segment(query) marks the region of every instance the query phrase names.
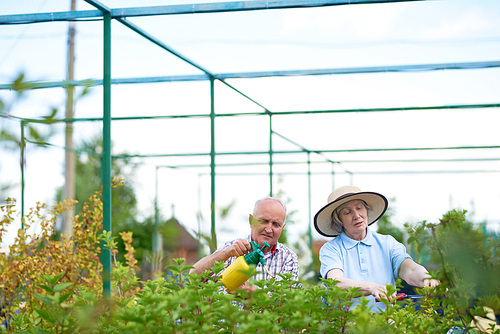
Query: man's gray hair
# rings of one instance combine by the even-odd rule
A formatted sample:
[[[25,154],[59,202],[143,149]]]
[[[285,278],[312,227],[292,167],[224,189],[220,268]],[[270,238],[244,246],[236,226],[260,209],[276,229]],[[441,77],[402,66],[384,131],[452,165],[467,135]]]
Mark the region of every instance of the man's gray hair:
[[[350,201],[349,201],[345,203],[336,208],[332,213],[332,217],[331,221],[332,227],[337,233],[341,234],[344,230],[343,224],[340,219],[338,214],[341,210],[347,206]],[[367,211],[367,218],[368,220],[369,212],[373,209],[363,200],[359,200],[365,207]]]
[[[285,211],[285,216],[286,218],[287,211],[286,206],[283,201],[278,198],[269,196],[267,196],[265,197],[260,199],[255,202],[254,209],[253,213],[255,213],[255,211],[259,203],[265,200],[271,199],[276,201],[282,205]]]

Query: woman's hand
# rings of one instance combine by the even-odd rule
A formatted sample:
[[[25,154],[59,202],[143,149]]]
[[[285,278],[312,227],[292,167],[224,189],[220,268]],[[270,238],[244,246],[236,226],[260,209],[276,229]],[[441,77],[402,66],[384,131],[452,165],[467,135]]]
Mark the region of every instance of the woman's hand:
[[[409,284],[413,286],[420,287],[424,287],[426,286],[431,287],[435,287],[440,284],[440,281],[431,278],[426,269],[409,258],[406,258],[402,263],[399,270],[399,276]]]
[[[371,283],[369,286],[369,291],[371,295],[375,297],[375,302],[379,302],[384,298],[389,300],[389,302],[395,298],[396,298],[396,294],[395,293],[391,295],[387,296],[387,290],[385,285],[383,285],[375,283]]]
[[[359,292],[363,293],[364,296],[368,296],[370,295],[374,296],[377,302],[381,300],[382,298],[386,298],[390,301],[398,297],[394,294],[387,296],[387,290],[385,285],[380,284],[372,282],[359,281],[350,279],[344,277],[343,271],[339,269],[331,269],[327,274],[327,278],[334,279],[338,281],[337,286],[344,288],[357,287],[359,288]]]
[[[441,284],[440,280],[432,279],[428,278],[430,279],[424,279],[423,282],[424,287],[435,287]]]

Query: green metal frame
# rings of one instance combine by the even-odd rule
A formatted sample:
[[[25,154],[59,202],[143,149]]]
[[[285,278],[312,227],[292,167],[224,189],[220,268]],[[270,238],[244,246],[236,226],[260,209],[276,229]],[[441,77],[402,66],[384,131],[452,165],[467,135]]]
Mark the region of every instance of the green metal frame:
[[[213,3],[110,9],[96,0],[84,0],[98,10],[12,15],[0,15],[0,25],[63,21],[82,21],[92,19],[103,20],[103,80],[67,81],[37,83],[33,84],[33,89],[87,85],[102,85],[104,90],[103,97],[103,118],[60,119],[59,122],[100,121],[103,125],[102,179],[103,189],[103,225],[105,230],[111,231],[111,162],[112,158],[184,156],[210,155],[211,203],[211,237],[216,240],[215,226],[216,222],[215,216],[216,156],[235,154],[267,154],[269,158],[269,194],[273,196],[273,165],[298,162],[274,162],[273,158],[274,154],[286,154],[305,153],[307,157],[307,168],[309,207],[309,245],[312,250],[311,211],[311,163],[311,153],[318,154],[333,166],[330,175],[346,173],[352,175],[350,171],[339,172],[334,170],[334,165],[348,161],[332,161],[322,153],[345,152],[423,150],[499,149],[500,146],[409,148],[386,148],[363,150],[332,150],[312,151],[281,135],[273,130],[273,115],[328,113],[371,112],[389,112],[407,110],[425,110],[495,108],[500,107],[500,103],[491,104],[434,106],[409,108],[385,108],[330,110],[316,110],[273,112],[224,81],[231,78],[252,78],[276,76],[333,75],[360,73],[448,70],[490,68],[500,68],[500,61],[468,63],[435,64],[314,70],[215,74],[210,72],[152,36],[125,18],[130,17],[230,12],[329,6],[357,4],[421,1],[426,0],[332,0],[328,1],[308,0],[241,1]],[[209,153],[111,156],[111,121],[141,119],[170,118],[189,118],[191,117],[209,117],[211,126],[211,144]],[[111,118],[111,85],[116,84],[124,84],[177,81],[199,81],[210,80],[210,114],[194,115],[175,115]],[[170,76],[166,77],[111,79],[111,24],[114,19],[146,39],[194,67],[202,71],[203,75]],[[215,117],[243,116],[241,115],[269,115],[269,150],[260,152],[215,152]],[[263,109],[260,113],[225,114],[215,114],[215,80],[217,80]],[[103,266],[103,296],[111,298],[111,253],[103,247],[101,259]],[[22,218],[24,215],[24,170],[25,148],[24,127],[28,122],[42,122],[39,120],[21,119],[21,193]],[[297,146],[299,150],[273,151],[273,134]],[[155,205],[155,232],[158,227],[158,169],[164,167],[172,168],[187,167],[195,167],[195,165],[178,165],[176,166],[156,166]],[[446,171],[447,173],[456,172],[500,172],[500,171]],[[0,84],[0,89],[11,89],[11,84]],[[499,159],[466,159],[467,161],[494,160]],[[387,162],[396,160],[368,160],[372,162]],[[361,160],[352,160],[348,162],[364,162]],[[361,173],[384,173],[382,172],[356,172]],[[397,160],[412,162],[421,160]],[[447,161],[461,161],[464,159],[446,160]],[[332,188],[334,188],[334,181],[332,176]],[[446,161],[437,159],[428,161]],[[227,175],[222,172],[216,175]]]

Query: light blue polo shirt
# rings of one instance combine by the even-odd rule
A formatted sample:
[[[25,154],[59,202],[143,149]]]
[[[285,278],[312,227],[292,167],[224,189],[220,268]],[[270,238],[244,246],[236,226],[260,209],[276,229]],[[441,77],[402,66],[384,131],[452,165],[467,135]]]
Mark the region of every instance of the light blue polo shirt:
[[[341,269],[344,273],[344,277],[355,280],[383,284],[395,284],[395,279],[399,278],[398,273],[401,263],[407,258],[412,258],[407,253],[404,245],[400,243],[393,237],[389,235],[384,235],[374,232],[368,227],[366,236],[362,241],[357,241],[350,238],[343,232],[338,236],[323,245],[320,250],[319,257],[321,264],[321,276],[325,279],[328,272],[333,269]],[[371,312],[378,312],[379,308],[383,310],[386,306],[380,302],[375,302],[374,296],[365,296],[369,301],[369,306],[374,306]],[[350,309],[355,308],[359,301],[357,297]]]

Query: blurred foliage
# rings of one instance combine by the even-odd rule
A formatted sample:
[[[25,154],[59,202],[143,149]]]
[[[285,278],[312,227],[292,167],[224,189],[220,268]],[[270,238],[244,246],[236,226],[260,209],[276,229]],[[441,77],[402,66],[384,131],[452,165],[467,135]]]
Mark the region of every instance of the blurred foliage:
[[[75,212],[81,212],[83,205],[85,199],[90,197],[93,193],[101,188],[101,155],[103,151],[103,143],[102,136],[98,135],[88,140],[85,140],[75,146],[75,150],[81,154],[75,154],[75,198],[78,202],[75,206]],[[134,189],[131,185],[134,178],[134,173],[137,166],[128,159],[120,159],[114,158],[112,161],[112,170],[111,175],[119,177],[127,181],[122,186],[112,189],[112,225],[113,231],[123,231],[124,226],[130,226],[130,223],[136,222],[136,217],[138,213],[137,206],[137,201]],[[58,203],[62,198],[62,187],[57,190],[56,197]]]
[[[467,219],[465,210],[451,210],[443,216],[439,223],[431,223],[424,221],[415,227],[406,224],[410,237],[407,242],[414,247],[417,252],[426,252],[432,262],[439,265],[439,269],[435,274],[443,279],[443,284],[449,288],[448,294],[460,296],[458,302],[460,313],[465,314],[474,305],[486,305],[498,312],[500,305],[500,241],[496,233],[488,231],[483,224],[476,225]]]
[[[404,235],[403,230],[398,228],[391,222],[394,216],[394,211],[393,206],[389,205],[389,206],[384,214],[375,224],[378,233],[386,235],[390,235],[394,237],[398,242],[403,243],[403,239]],[[389,203],[394,203],[396,199],[393,198],[389,199]]]
[[[46,147],[49,143],[50,139],[56,134],[55,128],[51,124],[62,122],[57,117],[58,111],[58,107],[45,107],[41,112],[43,116],[36,118],[26,118],[16,117],[11,114],[15,104],[25,98],[28,91],[37,87],[37,83],[26,81],[24,73],[20,73],[13,81],[11,85],[11,89],[15,94],[12,101],[0,101],[0,149],[13,152],[24,152],[27,143],[31,143],[37,147]],[[92,83],[89,81],[85,83],[83,88],[75,98],[76,101],[89,93],[89,88]],[[0,184],[0,199],[3,199],[3,192],[15,185],[11,184]],[[21,154],[19,166],[26,165],[26,158]],[[21,125],[24,130],[24,138],[21,138]],[[13,126],[13,122],[20,122],[19,127]],[[48,114],[46,109],[49,109]]]
[[[288,247],[292,246],[288,244],[288,229],[291,229],[296,222],[296,218],[297,210],[292,210],[288,207],[292,200],[281,187],[284,181],[284,176],[279,173],[277,181],[277,185],[278,189],[274,197],[278,198],[284,203],[287,208],[286,222],[285,220],[286,225],[282,232],[278,241]]]
[[[357,308],[350,310],[354,298],[362,296],[357,288],[344,289],[335,285],[336,281],[329,279],[316,284],[304,284],[299,288],[291,273],[279,274],[276,279],[249,281],[259,288],[249,296],[247,290],[237,290],[234,294],[220,293],[222,284],[212,272],[220,272],[225,264],[217,261],[211,271],[206,271],[200,275],[187,273],[191,266],[183,265],[184,259],[177,259],[175,264],[166,267],[173,275],[143,282],[138,281],[132,232],[119,233],[125,245],[124,263],[117,261],[117,237],[102,229],[102,199],[99,191],[88,201],[81,215],[75,216],[71,242],[59,242],[48,237],[53,234],[57,216],[74,204],[68,201],[59,204],[45,216],[45,204],[40,204],[26,216],[26,225],[40,225],[40,233],[29,236],[21,230],[9,256],[0,253],[0,292],[3,297],[0,318],[4,323],[0,330],[9,333],[209,333],[405,333],[451,333],[453,329],[469,333],[479,333],[472,320],[487,315],[482,306],[486,305],[498,312],[499,299],[497,294],[500,276],[498,272],[498,239],[465,221],[465,212],[449,211],[438,224],[422,223],[409,229],[412,243],[424,243],[442,259],[440,270],[430,273],[442,281],[439,287],[417,289],[422,296],[417,305],[403,301],[393,302],[383,299],[386,309],[380,313],[372,313],[367,305],[368,299],[360,298]],[[103,299],[99,258],[101,247],[109,248],[112,255],[112,299]],[[14,201],[1,207],[0,232],[13,222],[16,211]],[[390,284],[386,286],[388,293],[396,292],[396,287]],[[494,329],[486,332],[499,334],[500,329]],[[477,306],[469,302],[472,298],[477,302]]]
[[[143,223],[137,221],[138,212],[135,191],[131,185],[134,178],[134,173],[137,166],[126,159],[118,159],[114,158],[112,161],[112,177],[116,176],[125,180],[122,186],[116,187],[112,189],[112,201],[111,205],[112,223],[112,231],[115,236],[124,231],[134,231],[134,247],[136,247],[139,266],[142,266],[142,261],[143,247],[147,247],[151,250],[152,240],[152,229],[147,228],[152,224],[148,224],[152,218]],[[103,151],[103,143],[102,136],[98,135],[90,139],[82,141],[80,144],[76,145],[75,150],[80,153],[75,155],[75,199],[77,202],[74,207],[75,214],[82,212],[85,200],[97,191],[101,190],[101,155]],[[125,249],[121,239],[118,243],[118,261],[124,261],[123,256]],[[56,202],[62,201],[63,186],[56,190]]]
[[[196,235],[200,243],[200,246],[204,245],[208,245],[209,249],[209,254],[204,254],[203,247],[200,247],[200,252],[199,256],[200,258],[210,254],[217,250],[217,243],[218,243],[216,234],[212,230],[209,235],[205,234],[200,231],[195,231]],[[232,202],[224,206],[216,207],[218,206],[212,205],[215,209],[216,214],[220,219],[222,221],[227,218],[227,216],[231,213],[233,208],[235,204],[235,201]],[[197,215],[198,225],[199,227],[205,225],[204,218],[201,212],[198,210]],[[227,241],[223,241],[224,244]]]

